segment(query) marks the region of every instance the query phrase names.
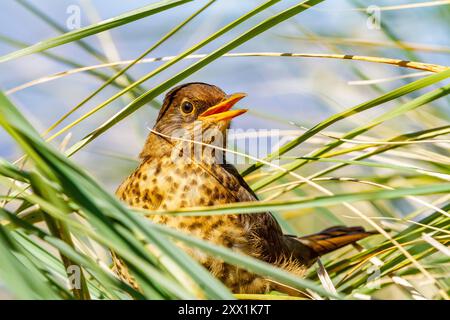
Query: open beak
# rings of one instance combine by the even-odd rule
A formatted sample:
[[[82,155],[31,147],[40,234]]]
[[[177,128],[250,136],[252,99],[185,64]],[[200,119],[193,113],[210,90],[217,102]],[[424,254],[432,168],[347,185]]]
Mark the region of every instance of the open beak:
[[[201,114],[199,115],[198,120],[210,120],[216,122],[226,120],[230,120],[235,117],[236,117],[248,111],[245,109],[240,109],[230,110],[236,103],[247,95],[243,93],[236,93],[231,95],[225,100],[209,108]]]

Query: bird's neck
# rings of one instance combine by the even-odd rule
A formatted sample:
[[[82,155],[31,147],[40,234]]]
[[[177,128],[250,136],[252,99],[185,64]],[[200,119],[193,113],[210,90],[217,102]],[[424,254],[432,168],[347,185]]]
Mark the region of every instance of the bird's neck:
[[[213,142],[209,141],[202,141],[199,143],[194,143],[187,141],[178,141],[172,140],[164,135],[159,135],[155,133],[151,132],[148,136],[140,155],[141,160],[144,161],[148,159],[157,159],[165,157],[171,157],[175,161],[200,162],[209,165],[222,165],[226,163],[225,157],[226,141],[217,141]]]
[[[141,160],[149,158],[156,158],[165,156],[170,155],[171,151],[172,151],[173,145],[171,141],[162,136],[155,134],[151,132],[148,136],[145,143],[143,148],[139,156],[140,156]]]

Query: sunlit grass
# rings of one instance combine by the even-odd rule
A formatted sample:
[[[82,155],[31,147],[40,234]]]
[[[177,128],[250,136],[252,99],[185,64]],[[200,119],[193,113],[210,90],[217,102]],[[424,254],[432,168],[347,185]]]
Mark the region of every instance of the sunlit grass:
[[[156,213],[126,207],[69,158],[128,117],[172,87],[220,58],[233,55],[231,51],[298,14],[305,15],[322,1],[307,1],[276,12],[270,10],[280,1],[265,1],[181,53],[168,58],[145,61],[145,57],[161,44],[169,41],[201,13],[206,14],[215,1],[206,2],[143,52],[137,52],[135,60],[110,62],[94,48],[82,42],[81,47],[114,72],[112,77],[94,68],[74,62],[72,58],[50,54],[46,50],[97,34],[179,6],[190,8],[190,1],[176,0],[159,2],[57,37],[29,46],[6,36],[0,39],[22,48],[0,58],[0,63],[33,54],[43,54],[74,69],[56,75],[34,80],[18,89],[27,90],[47,79],[58,81],[72,73],[84,71],[102,82],[97,89],[79,102],[41,135],[33,128],[6,94],[0,93],[0,125],[23,152],[22,162],[0,159],[0,183],[6,192],[0,193],[0,282],[4,283],[13,298],[46,299],[228,299],[300,299],[273,292],[266,295],[238,294],[234,295],[174,244],[174,240],[184,242],[231,263],[271,278],[315,298],[362,299],[373,297],[392,297],[390,288],[402,289],[401,298],[414,299],[422,298],[447,299],[450,291],[448,246],[450,239],[450,131],[448,115],[434,110],[434,103],[447,97],[450,87],[445,81],[450,75],[448,66],[420,61],[419,51],[448,54],[448,48],[401,41],[387,25],[382,27],[388,41],[319,36],[304,29],[304,40],[325,44],[332,53],[289,55],[293,57],[315,57],[318,63],[327,58],[337,59],[377,92],[376,96],[356,105],[345,107],[309,128],[302,128],[295,138],[263,159],[235,150],[227,150],[255,163],[243,168],[242,173],[261,198],[261,202],[185,209],[157,214],[200,215],[256,213],[272,210],[284,229],[296,234],[301,224],[313,218],[325,225],[347,222],[377,230],[380,234],[355,245],[323,257],[323,264],[310,269],[305,280],[265,263],[200,240],[167,227],[150,223],[144,216]],[[389,81],[402,81],[394,90],[385,91],[363,74],[356,60],[430,71],[419,79],[404,77],[385,77]],[[49,142],[86,122],[87,117],[104,112],[112,102],[129,93],[132,101],[102,124],[85,132],[84,138],[73,143],[67,138],[57,151]],[[116,277],[110,267],[108,249],[112,249],[126,260],[142,291],[137,291]],[[413,60],[408,62],[392,56],[357,54],[348,56],[340,47],[350,45],[357,47],[394,48]],[[121,90],[66,125],[66,118],[110,85]],[[326,131],[333,125],[387,105],[378,116],[357,124],[351,130],[335,129]],[[137,80],[127,75],[139,63],[156,61],[165,62]],[[194,53],[224,35],[231,35],[231,39],[206,55]],[[188,58],[200,59],[173,75],[166,75],[165,71]],[[271,15],[239,32],[236,28],[262,12]],[[405,133],[401,127],[389,126],[396,121],[424,125],[419,129]],[[57,27],[54,22],[23,1],[19,1],[47,24]],[[146,91],[141,85],[161,74],[166,77],[157,85]],[[104,150],[103,157],[134,161],[119,152]],[[80,284],[75,290],[68,287],[73,275],[73,268],[79,271]],[[254,60],[264,53],[233,53]],[[265,53],[271,59],[284,59],[285,54]],[[275,112],[262,117],[283,122]],[[404,10],[409,6],[393,6],[383,10]],[[302,149],[307,143],[311,151],[305,154]],[[420,3],[414,6],[418,11],[427,4]],[[420,118],[413,114],[422,109]],[[126,75],[126,81],[117,81]]]

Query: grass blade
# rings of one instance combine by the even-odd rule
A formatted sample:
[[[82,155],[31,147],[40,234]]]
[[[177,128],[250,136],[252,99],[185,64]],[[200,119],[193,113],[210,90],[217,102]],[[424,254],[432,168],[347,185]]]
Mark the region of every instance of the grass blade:
[[[0,57],[0,63],[35,53],[43,51],[65,44],[114,28],[152,15],[193,0],[165,0],[145,6],[120,15],[80,29],[72,31],[56,37],[43,41],[31,46],[8,54]]]

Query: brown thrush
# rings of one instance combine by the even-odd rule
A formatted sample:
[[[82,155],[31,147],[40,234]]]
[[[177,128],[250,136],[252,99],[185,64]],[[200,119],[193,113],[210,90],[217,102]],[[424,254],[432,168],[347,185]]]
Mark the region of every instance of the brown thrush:
[[[235,103],[245,96],[244,94],[227,95],[218,87],[203,83],[190,83],[173,88],[166,96],[153,130],[149,135],[140,156],[141,162],[139,166],[121,185],[117,191],[118,197],[133,207],[154,210],[173,210],[181,208],[217,205],[245,201],[257,201],[257,197],[233,166],[225,163],[223,154],[218,153],[225,146],[226,132],[232,118],[245,112],[247,110],[230,110]],[[333,227],[316,234],[300,237],[283,234],[281,228],[270,212],[265,213],[204,216],[195,217],[160,215],[150,215],[154,222],[161,223],[198,237],[243,253],[272,264],[299,276],[322,255],[359,240],[371,234],[360,227]],[[180,245],[185,250],[235,293],[264,293],[273,289],[284,291],[282,286],[260,276],[234,266],[194,249]],[[113,254],[116,272],[125,280],[136,286],[123,261]],[[201,133],[200,143],[192,143],[193,137],[198,129]],[[215,149],[212,145],[221,147]]]

